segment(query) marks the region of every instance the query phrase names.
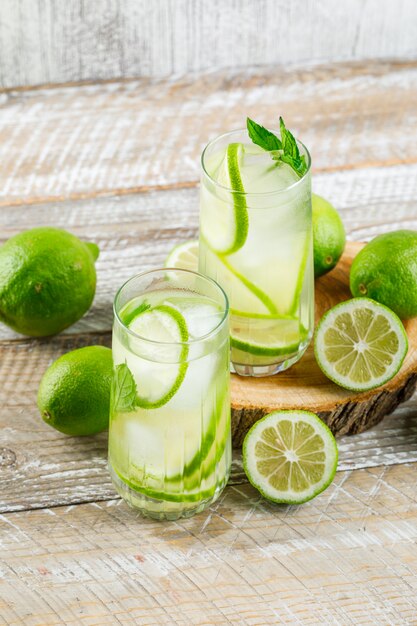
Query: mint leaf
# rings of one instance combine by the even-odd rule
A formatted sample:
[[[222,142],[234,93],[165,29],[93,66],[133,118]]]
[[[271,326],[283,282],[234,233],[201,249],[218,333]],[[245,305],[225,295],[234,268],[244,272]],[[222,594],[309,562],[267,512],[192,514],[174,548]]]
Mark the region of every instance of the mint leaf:
[[[279,120],[280,124],[280,129],[282,142],[283,152],[287,155],[295,159],[299,160],[300,156],[298,147],[294,137],[290,131],[286,127],[284,121],[281,116]]]
[[[295,139],[291,132],[286,127],[283,118],[280,116],[280,129],[283,148],[283,154],[280,159],[288,164],[301,176],[306,172],[307,168],[304,155],[300,155],[299,149]]]
[[[258,124],[249,118],[247,118],[247,128],[249,136],[254,143],[267,151],[280,150],[282,149],[282,144],[279,138],[271,132],[262,126]]]
[[[131,372],[125,363],[116,366],[113,381],[112,407],[114,411],[131,411],[135,408],[137,392],[136,383]]]
[[[249,136],[255,144],[268,151],[273,151],[272,159],[278,162],[281,161],[288,164],[301,178],[307,170],[307,166],[305,156],[300,154],[297,143],[293,135],[286,127],[283,118],[280,116],[280,128],[281,140],[269,131],[249,118],[247,118],[247,127]]]
[[[286,163],[292,167],[301,178],[303,176],[307,168],[304,155],[296,159],[291,156],[287,154],[283,154],[277,159]]]

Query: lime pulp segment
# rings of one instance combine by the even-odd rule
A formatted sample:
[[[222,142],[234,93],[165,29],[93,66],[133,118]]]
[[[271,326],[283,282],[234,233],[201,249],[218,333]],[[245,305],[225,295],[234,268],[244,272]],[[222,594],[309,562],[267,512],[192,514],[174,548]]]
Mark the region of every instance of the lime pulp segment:
[[[336,471],[338,456],[336,441],[328,427],[313,413],[306,411],[289,411],[284,410],[271,413],[256,423],[246,435],[243,446],[243,460],[244,468],[249,480],[266,498],[279,503],[297,504],[310,500],[326,489],[333,479]]]
[[[356,298],[339,304],[325,314],[317,328],[315,338],[315,354],[319,365],[326,376],[342,387],[356,391],[366,391],[382,385],[392,378],[399,370],[408,350],[408,339],[401,321],[390,309],[368,298]]]
[[[168,255],[165,261],[165,267],[190,270],[193,271],[197,271],[198,267],[198,240],[190,240],[175,246]]]

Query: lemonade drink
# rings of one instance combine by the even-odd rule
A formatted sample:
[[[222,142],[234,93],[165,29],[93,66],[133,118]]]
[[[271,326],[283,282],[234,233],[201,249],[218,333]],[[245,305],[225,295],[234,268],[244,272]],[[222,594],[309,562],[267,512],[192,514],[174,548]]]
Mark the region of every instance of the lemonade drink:
[[[113,336],[114,381],[112,390],[109,441],[109,467],[116,488],[123,498],[149,516],[159,519],[175,519],[201,511],[218,497],[228,480],[231,458],[229,376],[229,338],[227,297],[216,283],[193,272],[172,269],[149,272],[129,280],[116,297]]]
[[[225,289],[230,301],[231,359],[235,372],[244,375],[270,375],[287,368],[301,357],[310,341],[313,327],[313,309],[314,287],[312,244],[311,193],[308,151],[299,143],[300,152],[305,157],[306,171],[302,177],[285,162],[272,160],[273,154],[251,143],[246,131],[236,131],[219,137],[206,147],[202,159],[203,172],[201,185],[199,271],[213,278]]]

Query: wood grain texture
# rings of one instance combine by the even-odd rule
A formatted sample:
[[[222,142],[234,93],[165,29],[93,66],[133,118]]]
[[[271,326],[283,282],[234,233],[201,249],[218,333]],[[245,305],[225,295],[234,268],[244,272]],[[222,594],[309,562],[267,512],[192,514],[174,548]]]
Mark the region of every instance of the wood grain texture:
[[[36,396],[40,380],[46,368],[60,355],[70,350],[92,344],[111,345],[110,333],[87,333],[74,336],[61,335],[49,340],[25,340],[0,343],[0,464],[0,512],[5,512],[104,500],[116,497],[107,470],[107,433],[92,437],[68,437],[54,430],[41,420],[36,404]],[[340,439],[340,469],[400,463],[417,460],[417,402],[414,397],[387,421],[386,431],[383,425],[367,433]],[[236,453],[234,463],[233,482],[246,482],[240,461],[240,454]],[[236,443],[239,443],[239,430],[235,432]]]
[[[143,80],[110,84],[23,91],[0,94],[0,205],[56,199],[79,198],[141,190],[163,185],[179,187],[197,183],[199,176],[199,157],[205,144],[221,132],[244,126],[247,114],[270,127],[276,126],[278,114],[282,114],[290,128],[300,136],[312,152],[314,171],[413,163],[417,161],[414,138],[417,132],[417,63],[370,63],[360,65],[338,65],[290,72],[273,68],[261,68],[241,73],[229,70],[175,80]]]
[[[327,0],[294,0],[290,3],[278,3],[273,0],[212,0],[208,3],[200,0],[97,0],[86,2],[82,0],[2,0],[0,15],[0,86],[9,88],[14,86],[138,76],[164,76],[214,68],[269,64],[289,65],[344,60],[356,60],[372,58],[409,58],[417,55],[416,36],[417,9],[413,0],[399,0],[395,5],[387,0],[351,0],[348,5]]]
[[[133,274],[162,265],[170,249],[179,242],[196,237],[198,228],[198,189],[184,189],[156,190],[119,196],[13,206],[0,208],[0,244],[20,231],[38,226],[54,226],[67,229],[83,239],[95,241],[101,250],[97,265],[98,276],[97,291],[93,306],[85,317],[63,333],[110,332],[112,320],[112,302],[117,289]],[[341,213],[349,238],[367,240],[379,233],[402,228],[417,228],[417,164],[376,168],[367,168],[336,172],[316,173],[313,178],[313,189],[333,202]],[[0,325],[0,340],[20,337],[5,326]]]
[[[105,434],[95,438],[69,439],[47,427],[40,419],[35,405],[37,388],[44,370],[57,357],[74,348],[96,343],[110,344],[112,300],[117,287],[132,274],[161,264],[172,245],[195,236],[198,224],[198,189],[179,189],[167,191],[157,191],[113,197],[17,206],[0,210],[0,233],[2,241],[23,229],[35,226],[53,224],[70,230],[81,237],[98,242],[102,250],[98,265],[99,279],[95,303],[89,314],[65,333],[51,340],[25,340],[4,327],[0,328],[0,441],[1,511],[83,502],[112,498],[114,493],[106,469],[107,440]],[[348,232],[354,237],[366,238],[381,231],[402,227],[417,228],[417,165],[410,165],[316,174],[314,178],[314,190],[330,198],[340,210]],[[352,467],[417,460],[417,406],[415,398],[378,429],[357,437],[341,440],[341,467]],[[244,479],[237,459],[234,475],[238,481]]]
[[[241,124],[242,114],[259,114],[267,124],[276,118],[276,103],[315,149],[314,187],[339,207],[351,238],[360,240],[400,227],[417,228],[417,154],[413,143],[416,125],[416,64],[368,64],[361,67],[346,66],[288,73],[264,69],[248,73],[224,72],[176,81],[136,81],[109,85],[1,94],[0,123],[0,241],[25,228],[53,223],[100,244],[99,279],[95,303],[90,313],[67,333],[46,341],[23,339],[0,328],[0,603],[0,623],[9,625],[90,624],[253,624],[414,624],[416,612],[416,535],[417,405],[414,397],[376,427],[362,434],[339,439],[340,462],[334,483],[319,498],[299,508],[269,505],[245,482],[239,455],[235,454],[232,484],[209,511],[191,520],[162,524],[139,518],[114,496],[106,468],[106,434],[91,438],[66,438],[41,422],[35,403],[38,383],[46,366],[66,350],[94,343],[110,344],[111,303],[116,287],[131,274],[161,264],[172,244],[194,237],[198,223],[197,158],[201,145],[216,132]],[[49,4],[33,2],[28,10],[48,11]],[[0,7],[0,42],[6,26],[1,12],[9,0]],[[82,3],[86,14],[98,7],[98,2]],[[168,132],[166,146],[158,127]],[[64,6],[67,13],[74,9],[76,2]],[[402,12],[401,2],[391,9]]]
[[[265,415],[275,410],[304,409],[317,413],[335,434],[354,434],[365,430],[375,425],[391,412],[402,402],[409,399],[414,393],[417,382],[417,319],[411,319],[404,322],[409,342],[408,353],[400,370],[394,378],[384,385],[367,392],[357,393],[343,389],[328,379],[321,371],[316,361],[312,343],[300,361],[287,370],[276,376],[261,378],[244,377],[231,375],[232,430],[234,445],[241,445],[247,432],[255,422]],[[316,324],[328,310],[337,304],[352,297],[349,286],[349,276],[352,260],[363,247],[363,243],[348,241],[344,253],[335,269],[326,275],[315,281],[315,320]]]
[[[278,506],[267,502],[249,485],[228,487],[217,503],[195,518],[162,524],[141,518],[119,500],[4,515],[0,517],[1,557],[0,604],[3,623],[36,626],[58,624],[224,625],[321,624],[332,626],[386,624],[414,624],[417,607],[417,540],[415,482],[417,463],[338,473],[333,484],[315,500],[299,507]]]

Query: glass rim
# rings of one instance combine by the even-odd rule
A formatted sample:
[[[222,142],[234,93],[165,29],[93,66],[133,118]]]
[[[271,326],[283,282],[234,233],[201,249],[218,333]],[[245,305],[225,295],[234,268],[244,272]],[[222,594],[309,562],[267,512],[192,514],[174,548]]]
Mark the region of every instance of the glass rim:
[[[228,317],[229,311],[229,300],[225,291],[215,280],[198,272],[191,270],[168,267],[166,268],[157,268],[138,273],[132,276],[121,285],[117,291],[113,303],[113,308],[114,318],[127,333],[137,339],[148,344],[163,346],[184,346],[196,344],[199,342],[207,340],[218,333]],[[142,278],[148,275],[160,273],[171,273],[172,271],[195,276],[202,279],[208,283],[212,284],[220,293],[224,300],[224,306],[222,310],[222,316],[220,320],[213,329],[199,337],[185,341],[159,341],[147,338],[142,336],[128,328],[122,320],[117,309],[118,300],[124,288],[128,286],[133,281],[137,279]],[[190,289],[187,290],[196,293]]]
[[[216,188],[222,189],[228,192],[228,193],[237,194],[247,197],[253,196],[256,197],[260,196],[265,197],[286,192],[298,186],[306,177],[310,173],[311,167],[311,156],[309,151],[305,145],[295,137],[297,144],[303,148],[305,152],[307,168],[306,172],[297,180],[285,187],[274,191],[260,192],[241,192],[221,184],[210,175],[206,169],[204,159],[207,151],[213,144],[222,139],[238,133],[247,133],[247,128],[242,129],[237,129],[220,134],[208,143],[205,147],[201,155],[200,161],[203,174],[214,184]],[[275,152],[273,151],[265,151],[266,152]],[[274,128],[271,132],[275,132]]]

